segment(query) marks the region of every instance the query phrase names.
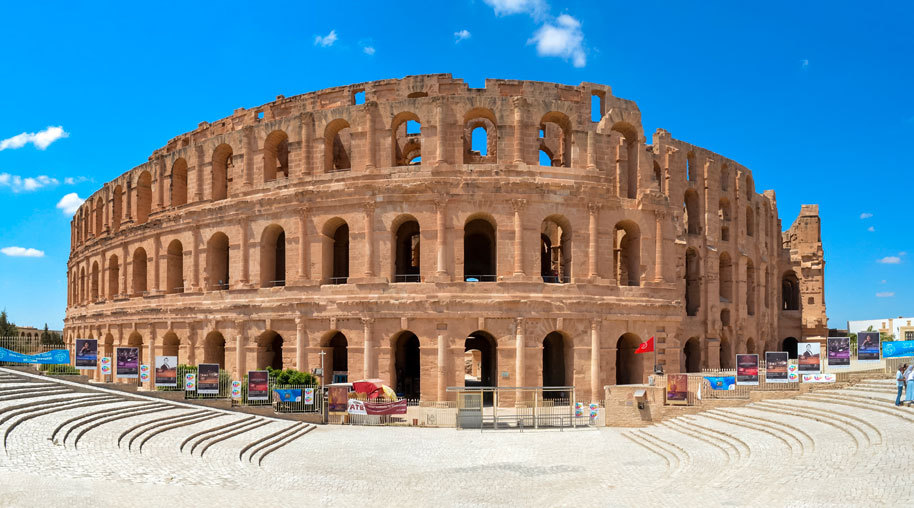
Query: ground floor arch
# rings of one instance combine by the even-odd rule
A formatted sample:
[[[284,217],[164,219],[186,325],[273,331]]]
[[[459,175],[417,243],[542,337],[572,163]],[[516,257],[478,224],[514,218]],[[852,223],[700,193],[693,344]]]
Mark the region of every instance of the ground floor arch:
[[[420,343],[417,336],[409,331],[402,331],[392,339],[391,344],[393,355],[392,385],[397,393],[406,399],[419,399],[421,392],[420,388],[421,366]]]
[[[788,352],[788,359],[798,359],[798,340],[794,337],[788,337],[783,340],[781,346],[781,350]]]
[[[635,351],[642,342],[639,336],[633,333],[626,333],[619,338],[617,342],[616,363],[616,384],[619,385],[643,383],[643,354],[635,354]]]
[[[466,337],[464,351],[475,355],[478,351],[479,363],[479,376],[475,377],[468,374],[464,375],[464,386],[470,387],[479,386],[492,387],[497,386],[497,343],[494,337],[486,331],[475,331]],[[492,397],[491,393],[487,393],[484,398],[484,403],[488,404],[492,404]]]
[[[542,345],[542,386],[569,386],[573,385],[573,372],[571,340],[560,332],[554,331],[544,337]],[[566,392],[544,392],[544,398],[566,398],[570,395]]]
[[[179,356],[180,340],[176,333],[172,332],[167,332],[163,338],[162,351],[162,356]]]
[[[346,382],[348,379],[348,340],[342,332],[334,331],[328,334],[322,344],[322,348],[329,349],[327,353],[329,357],[329,365],[324,369],[329,368],[329,373],[325,373],[325,378],[329,379],[333,382]]]
[[[697,372],[701,372],[701,362],[702,364],[700,339],[697,337],[689,338],[683,348],[684,359],[684,363],[683,367],[685,372],[690,373]]]
[[[732,345],[729,339],[725,337],[721,337],[720,342],[720,347],[719,351],[720,357],[720,369],[725,370],[734,368],[735,357]]]
[[[217,331],[211,331],[205,338],[204,342],[203,363],[218,364],[222,370],[225,368],[225,340],[223,335]]]
[[[282,336],[271,330],[267,330],[260,335],[257,340],[257,347],[256,364],[258,370],[264,370],[268,367],[281,370],[284,368],[283,359],[283,348],[284,340]]]

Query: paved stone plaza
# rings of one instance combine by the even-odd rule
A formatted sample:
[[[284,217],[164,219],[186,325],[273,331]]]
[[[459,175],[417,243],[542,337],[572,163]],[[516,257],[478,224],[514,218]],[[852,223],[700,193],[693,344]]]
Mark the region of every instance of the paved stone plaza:
[[[0,369],[0,438],[5,439],[6,453],[0,455],[0,506],[84,506],[247,505],[297,502],[324,505],[405,505],[630,506],[664,502],[679,506],[756,505],[776,506],[881,505],[912,499],[910,465],[914,459],[914,409],[893,407],[893,382],[873,379],[842,390],[821,390],[801,397],[707,411],[639,429],[589,428],[566,431],[465,431],[419,428],[318,426],[139,398],[103,391],[76,392],[68,385],[22,377]]]

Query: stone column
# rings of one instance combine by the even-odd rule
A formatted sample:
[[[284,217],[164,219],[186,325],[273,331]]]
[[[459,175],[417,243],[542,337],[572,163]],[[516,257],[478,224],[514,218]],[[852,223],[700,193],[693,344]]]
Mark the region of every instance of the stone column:
[[[376,133],[374,109],[373,107],[374,103],[366,104],[364,110],[366,115],[367,133],[366,131],[367,149],[367,158],[366,169],[371,170],[375,169],[377,165],[376,160]]]
[[[242,129],[242,139],[244,155],[243,158],[243,179],[244,185],[247,189],[252,185],[253,181],[254,161],[254,152],[255,150],[253,138],[253,127],[247,126]]]
[[[200,289],[200,270],[198,241],[199,235],[199,226],[194,226],[191,232],[192,236],[192,261],[193,275],[192,273],[193,290],[196,291]]]
[[[302,169],[301,171],[303,176],[313,173],[312,162],[312,146],[311,125],[313,121],[312,113],[307,112],[302,114],[300,118],[301,126],[301,149]]]
[[[369,278],[374,276],[373,263],[374,252],[373,239],[373,222],[375,205],[372,201],[364,204],[365,218],[365,250],[366,262],[364,270],[364,277]]]
[[[600,379],[600,349],[599,322],[596,318],[591,321],[591,363],[590,367],[591,385],[591,402],[595,402],[599,400],[602,390]]]
[[[301,208],[303,209],[299,218],[299,258],[300,262],[299,273],[301,281],[307,281],[310,277],[309,262],[307,252],[308,247],[307,224],[307,219],[310,207],[306,205]]]
[[[515,368],[516,372],[515,381],[517,387],[523,387],[525,380],[524,372],[525,366],[525,348],[523,326],[523,318],[515,318],[515,347],[516,363]],[[518,390],[516,394],[516,401],[522,400],[522,391]]]
[[[108,278],[106,272],[106,258],[107,254],[104,252],[102,252],[100,261],[100,265],[98,287],[99,291],[98,292],[100,300],[108,300],[107,283]]]
[[[195,322],[188,322],[188,335],[187,358],[187,363],[190,365],[196,365],[196,346],[199,338],[196,336],[197,326]],[[183,384],[183,380],[179,379],[178,382]]]
[[[130,179],[127,179],[125,189],[124,210],[127,221],[132,221],[133,216],[132,197],[132,188]]]
[[[595,142],[595,132],[591,130],[587,132],[587,169],[596,169],[596,165]]]
[[[440,322],[437,326],[437,382],[438,386],[437,393],[437,400],[442,401],[446,400],[447,367],[447,336],[446,338],[447,325]]]
[[[199,201],[203,200],[204,192],[204,181],[203,170],[205,163],[205,156],[201,145],[197,145],[195,148],[195,154],[196,158],[194,171],[196,180],[194,195],[194,200]]]
[[[241,243],[240,247],[241,251],[241,266],[242,272],[241,274],[240,285],[244,286],[248,284],[250,280],[249,275],[248,229],[248,221],[246,218],[241,220]]]
[[[514,210],[514,276],[520,276],[525,275],[523,264],[523,229],[521,217],[521,212],[524,208],[526,204],[526,199],[513,199],[512,203]]]
[[[588,203],[589,219],[589,233],[588,256],[588,277],[592,279],[596,278],[598,274],[597,263],[598,229],[598,216],[600,205],[596,203]]]
[[[154,367],[154,364],[156,352],[156,333],[155,326],[150,323],[149,337],[148,342],[148,352],[144,362],[140,362],[149,366],[151,371]],[[152,389],[154,386],[154,376],[151,376],[147,384],[147,388]]]
[[[523,163],[523,149],[522,114],[523,98],[519,96],[515,96],[512,100],[514,108],[514,137],[513,141],[514,147],[514,163],[516,164]]]
[[[373,357],[374,353],[374,347],[372,333],[374,319],[370,318],[363,318],[363,335],[364,339],[363,360],[364,375],[366,379],[374,378],[377,377],[374,367],[375,362]]]
[[[236,335],[235,360],[235,371],[234,373],[239,380],[243,377],[245,370],[245,361],[246,357],[245,353],[244,322],[240,320],[235,322]]]
[[[164,158],[160,157],[157,161],[157,209],[162,209],[164,206],[164,194],[166,166]]]
[[[296,369],[303,372],[307,372],[308,367],[307,366],[306,341],[304,321],[300,315],[295,318],[296,328]]]
[[[436,240],[437,261],[436,276],[443,277],[447,275],[446,266],[446,227],[445,216],[446,200],[440,199],[435,201],[436,213],[436,225],[437,229]]]
[[[436,150],[437,164],[443,164],[446,162],[445,153],[445,135],[444,112],[443,98],[439,97],[437,101],[436,114]]]
[[[153,254],[154,258],[153,263],[153,294],[158,294],[160,286],[160,237],[157,233],[153,239]]]
[[[664,278],[663,273],[663,223],[666,217],[666,213],[662,210],[657,209],[655,212],[656,225],[655,232],[655,253],[654,276],[654,282],[663,282]]]
[[[128,249],[126,243],[122,245],[122,259],[120,265],[120,288],[119,295],[125,295],[130,294],[127,285],[127,271]]]

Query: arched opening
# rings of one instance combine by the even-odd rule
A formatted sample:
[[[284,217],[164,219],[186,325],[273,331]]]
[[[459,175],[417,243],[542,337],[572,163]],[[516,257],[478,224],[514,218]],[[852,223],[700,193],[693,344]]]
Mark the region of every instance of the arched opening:
[[[206,261],[207,281],[208,289],[217,291],[229,289],[230,285],[229,260],[229,239],[223,232],[217,232],[211,236],[207,243]]]
[[[346,382],[348,378],[348,341],[344,334],[337,331],[324,343],[322,347],[331,349],[330,356],[331,378],[333,383],[340,382]]]
[[[99,298],[99,278],[100,278],[98,261],[93,263],[91,274],[91,302],[96,302]]]
[[[204,348],[203,363],[218,364],[221,370],[225,368],[225,340],[223,335],[217,331],[212,331],[205,337],[204,344]]]
[[[721,324],[724,328],[731,325],[731,313],[729,309],[722,309],[720,315]]]
[[[266,330],[257,338],[257,351],[256,362],[258,370],[264,370],[268,367],[280,370],[284,368],[283,355],[284,338],[273,330]]]
[[[173,332],[168,332],[163,336],[162,355],[165,356],[179,356],[180,340],[177,335]]]
[[[113,196],[111,224],[113,231],[118,231],[123,217],[123,189],[121,185],[117,185],[114,189]]]
[[[605,93],[601,91],[592,91],[591,98],[591,121],[597,123],[602,120],[604,113],[604,105]]]
[[[85,268],[81,266],[80,270],[79,281],[79,299],[80,303],[86,303],[87,294],[86,289],[86,279]]]
[[[746,354],[757,354],[756,349],[756,345],[754,339],[750,338],[748,338],[746,344]]]
[[[464,129],[464,163],[468,164],[473,163],[494,163],[498,160],[496,154],[497,146],[497,123],[493,112],[488,109],[476,108],[465,114]]]
[[[735,355],[729,339],[725,337],[721,337],[720,341],[719,356],[720,370],[730,370],[734,368]]]
[[[721,198],[719,202],[719,218],[721,230],[721,241],[729,241],[730,239],[730,206],[728,198]]]
[[[746,177],[746,193],[745,191],[747,201],[751,201],[754,191],[754,184],[751,175],[747,174]]]
[[[685,372],[690,373],[696,373],[701,372],[701,354],[700,339],[697,337],[693,337],[688,339],[683,349],[684,357],[684,364]]]
[[[103,357],[113,358],[115,350],[114,349],[114,338],[111,333],[107,333],[104,338],[102,348]]]
[[[782,310],[786,310],[791,311],[796,310],[800,310],[800,298],[798,278],[794,272],[791,270],[782,275]]]
[[[394,337],[392,347],[394,355],[393,385],[397,394],[408,399],[420,399],[420,343],[418,337],[411,332],[405,331]]]
[[[685,300],[687,316],[697,316],[700,305],[701,296],[700,295],[700,269],[698,253],[695,249],[689,248],[686,253],[685,266]]]
[[[136,193],[137,201],[136,205],[137,209],[137,224],[142,224],[147,221],[151,210],[151,200],[152,196],[151,183],[151,177],[148,171],[143,171],[140,175],[137,181]]]
[[[729,168],[727,164],[723,164],[721,168],[720,175],[720,186],[722,191],[728,191],[729,183]]]
[[[104,228],[103,224],[104,214],[104,206],[102,198],[98,197],[95,201],[94,213],[95,217],[95,236],[98,237],[102,235]]]
[[[136,330],[128,336],[127,347],[134,347],[138,348],[138,356],[137,360],[139,365],[144,364],[144,349],[143,338]]]
[[[288,178],[289,174],[289,143],[287,134],[279,129],[270,133],[265,139],[263,151],[263,173],[265,182],[271,181],[281,177]]]
[[[325,149],[325,171],[330,172],[351,169],[351,132],[349,123],[342,119],[335,119],[329,123],[325,129],[324,139]]]
[[[416,165],[421,163],[421,123],[418,116],[411,112],[401,112],[394,117],[391,126],[392,139],[391,144],[393,150],[392,157],[392,166],[401,166]]]
[[[174,163],[172,168],[171,189],[171,205],[175,207],[183,205],[187,203],[187,164],[184,158],[178,158]]]
[[[788,352],[788,359],[798,359],[798,340],[794,337],[788,337],[783,340],[781,346],[781,350]]]
[[[549,165],[553,167],[571,167],[571,131],[570,122],[567,116],[562,113],[556,112],[548,112],[542,119],[540,125],[540,134],[538,150],[546,154],[549,161]],[[542,159],[540,163],[542,166]]]
[[[468,336],[465,340],[465,352],[469,352],[478,351],[480,360],[480,375],[476,377],[465,375],[464,380],[464,386],[471,387],[492,387],[497,386],[497,343],[492,335],[483,331],[475,331]],[[492,405],[492,392],[484,394],[484,403]]]
[[[491,282],[496,280],[496,230],[492,223],[484,219],[479,218],[468,221],[464,226],[464,280],[468,282]]]
[[[684,195],[684,220],[687,226],[687,233],[691,235],[697,235],[701,233],[699,210],[699,200],[698,193],[693,189],[687,189]]]
[[[616,365],[616,385],[639,384],[643,383],[643,374],[644,370],[642,358],[644,354],[635,354],[635,350],[638,348],[642,341],[638,336],[632,333],[626,333],[619,338],[617,342]]]
[[[138,248],[134,251],[132,267],[133,296],[142,296],[147,290],[147,256],[146,251],[142,248]]]
[[[622,221],[615,225],[613,237],[613,258],[615,275],[619,285],[630,286],[640,286],[641,271],[640,266],[640,231],[637,225],[631,221]]]
[[[347,223],[339,218],[333,218],[325,224],[323,230],[323,251],[324,283],[335,284],[346,284],[349,276],[349,228]]]
[[[546,387],[573,386],[573,380],[567,375],[574,371],[571,363],[572,353],[571,342],[565,339],[562,333],[554,331],[546,336],[543,341],[542,358],[542,374],[543,378],[542,385]],[[561,399],[568,398],[569,394],[565,391],[551,391],[543,393],[543,397],[549,399]]]
[[[233,167],[233,149],[227,144],[220,144],[214,151],[212,159],[211,192],[211,196],[213,201],[226,199],[228,194],[228,182],[232,175],[231,174]]]
[[[624,191],[620,188],[620,195],[632,199],[637,198],[638,186],[638,134],[636,129],[631,125],[625,122],[618,122],[612,126],[611,130],[620,133],[618,158],[620,184],[624,184]]]
[[[747,284],[746,289],[747,292],[746,297],[747,315],[751,316],[755,315],[756,297],[756,270],[751,259],[747,260],[746,275]]]
[[[658,189],[660,192],[664,192],[663,185],[663,176],[662,169],[657,161],[653,161],[653,177],[654,181],[658,183]]]
[[[687,168],[687,181],[692,182],[697,181],[698,174],[695,157],[694,153],[691,151],[687,153],[686,162]]]
[[[753,210],[751,206],[746,206],[746,230],[747,236],[754,236],[755,232],[755,220]]]
[[[394,257],[395,265],[394,282],[420,282],[420,227],[418,221],[410,217],[402,221],[396,230],[394,242],[395,250]]]
[[[569,283],[571,274],[571,230],[569,221],[563,216],[549,216],[541,223],[541,277],[545,283]]]
[[[175,239],[170,242],[167,249],[166,267],[167,279],[166,291],[170,294],[184,292],[183,261],[183,245],[179,240]]]
[[[721,252],[719,260],[719,291],[720,301],[723,303],[730,303],[732,300],[733,278],[731,256],[726,252]]]
[[[260,272],[261,282],[261,287],[278,287],[285,286],[286,282],[286,237],[283,229],[280,225],[273,224],[264,229],[261,237],[260,248],[260,258],[261,268]]]

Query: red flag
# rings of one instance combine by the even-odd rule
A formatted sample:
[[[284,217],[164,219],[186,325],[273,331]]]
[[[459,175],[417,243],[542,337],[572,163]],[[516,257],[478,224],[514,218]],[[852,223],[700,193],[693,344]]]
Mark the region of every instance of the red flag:
[[[649,340],[639,345],[639,346],[635,351],[636,354],[650,352],[654,352],[654,337],[652,336]]]

